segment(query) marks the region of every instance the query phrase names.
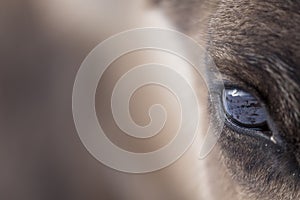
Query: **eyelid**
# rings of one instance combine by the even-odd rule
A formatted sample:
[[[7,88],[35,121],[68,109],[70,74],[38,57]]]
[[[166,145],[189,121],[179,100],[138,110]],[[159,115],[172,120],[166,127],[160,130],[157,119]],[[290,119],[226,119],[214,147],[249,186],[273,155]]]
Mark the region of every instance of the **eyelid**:
[[[272,138],[272,132],[270,131],[263,131],[241,127],[235,124],[228,118],[226,118],[225,122],[226,126],[240,134],[240,133],[248,135],[254,137],[258,137],[258,136],[263,138],[269,140]]]

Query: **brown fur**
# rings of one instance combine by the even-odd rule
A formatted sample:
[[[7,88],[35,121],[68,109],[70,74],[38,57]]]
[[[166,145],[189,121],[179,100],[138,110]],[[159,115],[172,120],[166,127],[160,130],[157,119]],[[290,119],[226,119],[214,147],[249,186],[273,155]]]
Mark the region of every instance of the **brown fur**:
[[[176,0],[158,0],[153,4],[133,6],[122,14],[122,20],[115,24],[111,23],[99,13],[95,4],[86,3],[73,4],[73,1],[50,1],[24,0],[0,1],[0,37],[1,41],[0,106],[1,129],[0,152],[0,199],[16,199],[44,200],[48,199],[127,200],[149,200],[181,200],[258,199],[275,200],[300,198],[299,188],[300,136],[299,132],[300,72],[300,41],[299,34],[300,14],[299,1],[260,1],[230,0],[226,1]],[[207,159],[200,161],[195,161],[198,152],[196,147],[171,167],[152,174],[140,175],[125,174],[109,169],[93,159],[82,145],[76,133],[72,119],[71,100],[73,81],[80,64],[88,52],[103,39],[112,34],[122,30],[139,26],[154,26],[168,23],[162,20],[170,21],[186,33],[207,45],[208,50],[228,84],[237,85],[256,94],[264,102],[269,114],[269,125],[279,142],[275,144],[271,141],[227,124],[217,146]],[[156,13],[145,20],[141,17],[150,6],[156,9],[164,10],[166,14],[164,18]],[[103,26],[95,27],[94,22],[102,21]],[[214,116],[214,105],[212,105],[212,116]],[[99,9],[103,13],[107,9]],[[117,8],[122,12],[126,9]]]
[[[231,85],[241,87],[259,96],[265,105],[269,115],[269,125],[275,137],[280,141],[276,144],[270,141],[254,135],[249,135],[246,131],[226,125],[219,142],[223,156],[223,160],[234,182],[231,186],[238,189],[241,193],[234,198],[251,199],[300,199],[300,147],[300,88],[300,25],[300,1],[280,1],[276,0],[260,1],[247,1],[243,0],[233,1],[216,1],[217,6],[216,10],[212,11],[212,16],[209,21],[208,26],[207,42],[209,51],[225,80],[227,85]],[[171,6],[167,9],[174,10],[183,7],[197,10],[197,4],[204,3],[200,1],[190,1],[184,2],[168,1]],[[183,17],[188,23],[181,22],[177,25],[184,27],[184,30],[197,29],[197,25],[195,27],[185,28],[192,25],[188,22],[195,20],[193,12],[185,12]],[[206,173],[213,173],[212,170]],[[173,5],[175,9],[170,9]],[[187,19],[190,15],[192,19]],[[198,6],[200,14],[200,6]]]

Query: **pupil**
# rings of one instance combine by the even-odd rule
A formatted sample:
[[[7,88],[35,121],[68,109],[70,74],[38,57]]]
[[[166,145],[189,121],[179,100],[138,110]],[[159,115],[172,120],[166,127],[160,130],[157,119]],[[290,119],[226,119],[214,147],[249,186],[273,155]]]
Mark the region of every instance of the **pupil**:
[[[259,101],[252,95],[242,90],[236,89],[225,89],[223,93],[223,103],[227,116],[237,123],[244,126],[249,127],[254,127],[252,128],[264,126],[266,123],[266,114],[264,109],[261,105]]]

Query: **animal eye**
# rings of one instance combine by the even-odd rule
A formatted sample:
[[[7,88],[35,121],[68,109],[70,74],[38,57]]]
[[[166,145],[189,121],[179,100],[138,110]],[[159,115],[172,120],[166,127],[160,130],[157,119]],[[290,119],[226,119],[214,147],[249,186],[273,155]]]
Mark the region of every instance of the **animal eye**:
[[[267,116],[266,111],[262,105],[259,99],[247,92],[243,90],[239,89],[224,89],[223,92],[222,99],[223,105],[228,121],[237,126],[248,129],[252,129],[262,131],[269,131],[267,123]]]

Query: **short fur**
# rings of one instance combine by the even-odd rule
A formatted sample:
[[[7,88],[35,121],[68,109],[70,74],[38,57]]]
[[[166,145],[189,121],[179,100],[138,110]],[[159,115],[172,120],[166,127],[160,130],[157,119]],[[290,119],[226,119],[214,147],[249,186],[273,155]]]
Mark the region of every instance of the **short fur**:
[[[265,1],[227,0],[216,1],[217,7],[212,12],[208,25],[207,44],[209,52],[223,76],[226,84],[241,87],[256,94],[264,103],[269,115],[269,125],[277,144],[271,141],[258,136],[248,134],[243,130],[226,125],[218,143],[221,149],[223,161],[233,181],[231,187],[240,192],[234,199],[268,199],[272,200],[289,199],[300,199],[300,116],[300,5],[300,1],[291,1],[269,0]],[[168,1],[168,10],[175,10],[179,7],[192,7],[194,11],[196,3],[205,4],[201,1],[185,1],[180,3],[175,1]],[[187,28],[188,22],[197,20],[186,11],[183,18],[192,17],[185,23],[180,21],[177,25],[185,30],[196,30],[198,26]],[[212,170],[206,173],[213,173]]]

